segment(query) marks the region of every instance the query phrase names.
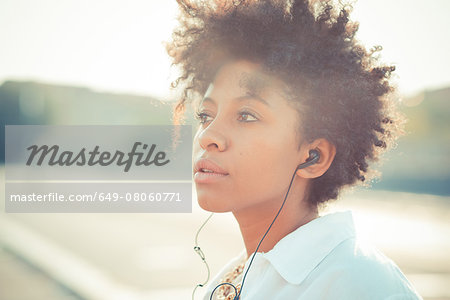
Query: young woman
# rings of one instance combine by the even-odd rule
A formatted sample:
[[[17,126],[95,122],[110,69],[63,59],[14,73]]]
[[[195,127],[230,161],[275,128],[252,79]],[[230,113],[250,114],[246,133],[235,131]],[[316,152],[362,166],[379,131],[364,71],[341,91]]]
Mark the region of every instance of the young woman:
[[[376,54],[380,47],[368,51],[354,39],[357,24],[349,20],[349,6],[334,8],[329,1],[218,1],[210,3],[178,0],[181,10],[180,25],[175,31],[167,51],[184,73],[174,84],[182,87],[183,95],[176,108],[175,116],[181,116],[188,101],[192,101],[197,111],[199,126],[195,136],[193,149],[194,175],[199,204],[203,209],[213,212],[232,212],[239,224],[245,247],[241,255],[229,262],[209,284],[204,299],[421,299],[396,265],[376,250],[361,244],[355,234],[351,211],[320,215],[320,209],[326,202],[336,198],[342,188],[365,180],[369,174],[369,165],[397,136],[399,119],[391,105],[392,87],[389,80],[394,67],[379,63]]]

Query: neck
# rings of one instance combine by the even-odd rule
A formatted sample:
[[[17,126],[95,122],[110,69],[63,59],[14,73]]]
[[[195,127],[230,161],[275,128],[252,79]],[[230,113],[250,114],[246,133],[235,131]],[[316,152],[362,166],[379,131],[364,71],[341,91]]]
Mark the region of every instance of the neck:
[[[268,252],[284,237],[298,228],[303,225],[318,217],[318,213],[317,208],[312,208],[307,204],[303,193],[295,192],[291,195],[291,190],[284,206],[277,218],[258,249],[258,252]],[[260,241],[266,232],[276,215],[282,204],[284,197],[279,201],[267,201],[262,205],[260,204],[256,207],[249,207],[238,211],[234,211],[233,214],[239,224],[240,229],[247,252],[247,257],[254,253]]]

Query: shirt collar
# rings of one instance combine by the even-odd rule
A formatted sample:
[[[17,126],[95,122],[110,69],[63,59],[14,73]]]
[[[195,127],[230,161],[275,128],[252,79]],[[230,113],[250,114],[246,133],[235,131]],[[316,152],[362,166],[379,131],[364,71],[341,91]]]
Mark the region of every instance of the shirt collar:
[[[262,256],[268,260],[282,277],[288,282],[292,284],[300,284],[308,275],[337,245],[346,240],[355,236],[354,222],[351,211],[343,211],[325,215],[311,221],[303,225],[283,238],[267,253],[262,253]]]

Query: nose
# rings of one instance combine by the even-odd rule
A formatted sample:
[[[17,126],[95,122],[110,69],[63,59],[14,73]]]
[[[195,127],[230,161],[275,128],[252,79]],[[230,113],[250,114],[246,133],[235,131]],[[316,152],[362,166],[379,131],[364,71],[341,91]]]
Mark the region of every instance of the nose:
[[[197,139],[199,144],[202,149],[210,151],[217,150],[221,152],[227,148],[227,140],[224,134],[224,130],[214,126],[213,125],[213,121],[208,127],[204,128],[200,128],[197,134]]]

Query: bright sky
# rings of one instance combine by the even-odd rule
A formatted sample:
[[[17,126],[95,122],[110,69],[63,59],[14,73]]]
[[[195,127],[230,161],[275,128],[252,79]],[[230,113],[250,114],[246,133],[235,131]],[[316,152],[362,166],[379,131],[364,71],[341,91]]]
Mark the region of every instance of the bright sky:
[[[175,78],[176,70],[170,68],[170,63],[161,42],[169,39],[176,12],[176,1],[129,0],[125,1],[111,0],[1,0],[0,5],[0,83],[7,79],[24,80],[33,80],[51,83],[86,86],[101,91],[123,92],[168,97],[170,78]],[[449,37],[450,25],[450,0],[360,0],[355,5],[353,18],[361,23],[359,38],[368,46],[379,44],[383,46],[383,61],[396,64],[400,91],[406,94],[412,94],[422,89],[450,86],[450,41]]]

